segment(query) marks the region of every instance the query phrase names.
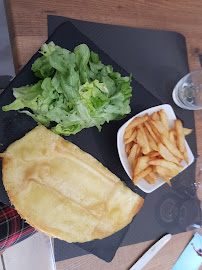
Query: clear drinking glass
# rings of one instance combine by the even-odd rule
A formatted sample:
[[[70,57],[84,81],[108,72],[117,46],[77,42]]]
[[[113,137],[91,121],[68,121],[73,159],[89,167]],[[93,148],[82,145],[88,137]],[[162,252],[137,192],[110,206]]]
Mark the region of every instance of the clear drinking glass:
[[[176,85],[174,89],[172,94],[174,102],[180,107],[189,110],[198,110],[202,109],[202,69],[199,69],[188,74],[181,79]]]

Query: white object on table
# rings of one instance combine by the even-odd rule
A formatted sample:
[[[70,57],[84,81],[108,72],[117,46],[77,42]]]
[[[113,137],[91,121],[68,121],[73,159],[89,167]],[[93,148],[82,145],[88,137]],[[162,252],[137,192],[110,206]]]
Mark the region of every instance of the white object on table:
[[[171,234],[168,234],[163,237],[157,242],[141,257],[129,270],[141,270],[160,250],[171,238],[172,237]]]
[[[37,233],[23,241],[7,249],[3,254],[3,258],[6,270],[43,270],[56,270],[55,260],[51,240],[51,238],[47,236],[40,232]],[[1,264],[0,269],[4,269]]]
[[[141,112],[129,119],[126,123],[121,126],[117,134],[117,145],[119,157],[123,167],[125,170],[130,179],[132,179],[132,169],[130,164],[129,164],[125,150],[124,138],[123,138],[125,131],[126,126],[136,117],[141,117],[147,114],[151,115],[153,113],[158,111],[162,109],[164,110],[168,117],[169,124],[171,128],[174,128],[174,120],[176,120],[177,119],[173,109],[172,108],[169,104],[165,104],[157,106],[148,109]],[[161,177],[158,177],[154,184],[150,184],[144,179],[141,180],[137,185],[140,189],[147,193],[149,193],[155,190],[161,186],[162,185],[166,183]],[[182,171],[192,164],[194,160],[194,157],[192,152],[187,142],[185,141],[186,146],[188,155],[188,165],[184,160],[180,163],[183,167]]]

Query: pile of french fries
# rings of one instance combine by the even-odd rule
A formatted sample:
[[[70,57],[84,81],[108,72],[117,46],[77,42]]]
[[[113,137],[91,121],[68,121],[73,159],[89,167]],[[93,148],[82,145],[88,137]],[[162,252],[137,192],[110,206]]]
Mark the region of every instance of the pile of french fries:
[[[124,138],[125,150],[128,156],[128,160],[132,167],[133,175],[132,181],[136,185],[143,178],[150,184],[154,184],[159,175],[171,186],[170,178],[174,177],[184,168],[179,164],[184,159],[188,165],[188,156],[185,141],[185,136],[191,133],[192,129],[183,128],[182,122],[178,119],[174,121],[175,127],[172,131],[170,127],[167,115],[164,110],[159,110],[158,112],[154,112],[150,117],[147,113],[144,117],[137,117],[133,119],[125,129]]]

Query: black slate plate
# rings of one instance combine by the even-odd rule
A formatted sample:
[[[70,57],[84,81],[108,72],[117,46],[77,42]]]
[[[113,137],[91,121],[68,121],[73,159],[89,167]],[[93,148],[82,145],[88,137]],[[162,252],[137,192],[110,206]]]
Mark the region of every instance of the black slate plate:
[[[58,26],[65,22],[70,22],[101,49],[111,57],[117,64],[125,69],[128,73],[132,72],[136,80],[163,103],[169,103],[173,108],[178,118],[180,118],[186,127],[193,128],[193,132],[186,138],[189,144],[195,157],[197,156],[196,142],[195,135],[194,115],[193,111],[184,110],[175,105],[172,99],[172,91],[178,80],[189,72],[185,38],[184,36],[176,32],[144,29],[82,21],[63,17],[48,15],[48,35],[50,36]],[[195,184],[195,163],[194,163],[172,180],[172,189],[167,185],[162,186],[153,192],[147,195],[143,206],[141,210],[130,225],[129,229],[120,246],[125,246],[158,238],[167,233],[175,234],[185,231],[190,224],[200,224],[201,216],[200,203],[197,198]],[[56,239],[54,240],[55,254],[55,260],[59,261],[87,254],[87,252],[77,246]],[[195,210],[190,213],[190,209],[195,205]]]
[[[150,93],[141,85],[133,79],[131,85],[133,89],[133,96],[131,99],[131,105],[132,113],[124,119],[120,121],[114,121],[104,125],[102,131],[100,132],[95,128],[85,129],[77,134],[65,138],[77,145],[83,150],[89,153],[99,160],[102,164],[108,168],[119,177],[132,189],[144,197],[145,195],[143,192],[134,186],[127,176],[119,160],[116,145],[116,135],[119,128],[125,121],[135,114],[150,107],[161,104],[161,102]],[[99,54],[101,61],[105,64],[109,64],[113,66],[115,71],[121,72],[122,76],[126,76],[129,74],[120,67],[107,55],[102,51],[90,40],[85,36],[74,26],[69,22],[67,22],[58,27],[54,33],[50,37],[47,42],[53,41],[60,46],[72,50],[78,45],[82,43],[86,43],[90,49]],[[29,131],[37,125],[34,120],[27,116],[14,111],[4,112],[1,109],[0,114],[1,123],[0,121],[0,152],[3,152],[11,143],[24,136]],[[97,240],[82,244],[78,244],[78,246],[86,250],[107,261],[111,261],[114,255],[128,229],[128,226],[115,234],[102,240]],[[26,65],[0,96],[0,106],[7,104],[14,100],[12,92],[12,88],[36,82],[36,79],[31,71],[31,65],[40,54],[37,52]],[[3,187],[2,181],[1,179],[0,186],[1,196],[1,200],[9,205],[9,200]]]

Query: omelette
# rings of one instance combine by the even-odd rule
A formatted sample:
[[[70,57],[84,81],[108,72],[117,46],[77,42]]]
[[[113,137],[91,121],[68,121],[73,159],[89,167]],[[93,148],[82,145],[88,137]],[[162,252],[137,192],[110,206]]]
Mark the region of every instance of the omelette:
[[[116,176],[112,173],[93,157],[76,146],[42,126],[38,126],[28,133],[21,139],[11,144],[3,154],[1,154],[3,167],[2,172],[4,185],[11,202],[15,207],[19,214],[32,226],[37,230],[41,231],[50,236],[55,237],[68,242],[84,242],[107,237],[121,229],[131,222],[134,216],[140,209],[144,200],[137,194],[132,191]]]

